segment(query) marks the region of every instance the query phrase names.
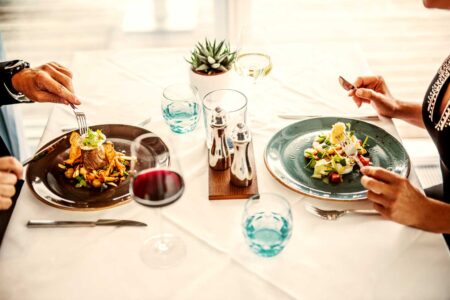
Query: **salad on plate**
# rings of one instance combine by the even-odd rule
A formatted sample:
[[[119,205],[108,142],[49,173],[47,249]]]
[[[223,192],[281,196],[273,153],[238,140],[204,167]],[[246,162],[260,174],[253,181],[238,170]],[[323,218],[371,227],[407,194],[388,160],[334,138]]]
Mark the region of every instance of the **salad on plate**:
[[[318,179],[322,180],[326,183],[333,183],[337,184],[342,182],[344,175],[353,172],[356,162],[354,157],[349,157],[344,151],[341,144],[347,137],[349,142],[354,144],[357,151],[357,155],[362,164],[366,166],[371,164],[370,158],[366,149],[368,138],[367,135],[364,140],[359,139],[351,128],[351,123],[336,122],[329,133],[322,133],[315,137],[311,148],[307,148],[304,152],[304,156],[307,162],[306,167],[314,170],[312,177]]]

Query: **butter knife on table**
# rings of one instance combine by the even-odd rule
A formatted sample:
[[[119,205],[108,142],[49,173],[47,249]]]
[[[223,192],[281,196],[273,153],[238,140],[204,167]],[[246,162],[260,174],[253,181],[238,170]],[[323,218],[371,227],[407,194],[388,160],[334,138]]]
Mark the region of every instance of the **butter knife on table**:
[[[278,114],[278,117],[282,119],[292,119],[292,120],[308,118],[317,117],[333,117],[352,118],[359,119],[374,120],[378,120],[379,116],[375,114],[359,114],[361,115],[356,114],[352,115],[353,114],[343,114],[339,115],[339,114],[334,115],[330,114],[321,114],[323,115],[315,114]]]
[[[46,228],[69,227],[85,227],[106,226],[133,226],[137,227],[146,226],[148,224],[140,222],[131,220],[109,219],[99,219],[96,221],[66,221],[44,220],[29,220],[26,226],[30,228]]]

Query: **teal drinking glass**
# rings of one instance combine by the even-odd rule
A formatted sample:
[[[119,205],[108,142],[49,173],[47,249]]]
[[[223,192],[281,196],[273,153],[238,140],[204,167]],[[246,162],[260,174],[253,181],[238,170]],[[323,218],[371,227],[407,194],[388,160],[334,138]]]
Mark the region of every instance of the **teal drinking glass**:
[[[271,257],[277,255],[284,249],[292,234],[293,222],[292,214],[290,205],[286,199],[278,195],[269,193],[263,193],[249,198],[246,202],[242,222],[243,232],[247,242],[253,252],[262,257]]]
[[[199,95],[196,88],[188,84],[174,84],[165,88],[163,92],[163,97],[161,105],[163,117],[173,132],[181,134],[193,131],[197,126],[200,115]]]

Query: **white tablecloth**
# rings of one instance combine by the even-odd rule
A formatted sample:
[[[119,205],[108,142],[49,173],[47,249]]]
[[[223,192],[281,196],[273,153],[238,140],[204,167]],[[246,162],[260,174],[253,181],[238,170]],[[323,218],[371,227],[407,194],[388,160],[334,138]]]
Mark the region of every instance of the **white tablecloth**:
[[[268,260],[252,254],[245,244],[240,225],[244,201],[208,201],[207,164],[203,127],[190,134],[175,136],[178,150],[184,158],[182,164],[187,185],[184,198],[163,211],[166,230],[180,235],[187,245],[187,258],[177,266],[166,270],[149,269],[140,259],[139,250],[144,240],[156,231],[156,220],[153,210],[132,203],[115,208],[96,212],[72,212],[52,208],[35,199],[27,186],[23,188],[0,251],[0,299],[327,299],[450,299],[450,257],[441,235],[424,232],[372,216],[346,216],[335,222],[320,220],[304,210],[305,200],[322,207],[368,207],[369,203],[335,204],[305,197],[284,188],[272,178],[264,166],[263,153],[266,144],[273,134],[291,122],[277,118],[278,112],[329,113],[342,113],[347,106],[355,113],[354,106],[337,84],[337,74],[351,79],[360,74],[366,74],[370,72],[358,47],[332,44],[310,45],[293,44],[273,47],[274,72],[257,86],[258,92],[251,97],[249,105],[250,125],[253,133],[260,192],[276,192],[287,198],[292,206],[294,218],[293,235],[285,250],[279,255]],[[183,59],[189,51],[163,49],[114,52],[87,52],[76,55],[74,64],[75,89],[86,98],[82,107],[91,123],[113,123],[136,124],[150,115],[154,121],[146,127],[158,133],[168,131],[159,111],[162,87],[174,82],[187,80],[187,66]],[[98,218],[120,218],[140,220],[150,225],[146,228],[115,227],[51,229],[29,229],[24,226],[29,219],[75,219],[90,220]],[[71,110],[59,105],[53,112],[41,142],[44,143],[61,134],[60,127],[75,123]],[[384,119],[375,123],[396,135],[392,122]],[[411,180],[418,182],[413,172]]]

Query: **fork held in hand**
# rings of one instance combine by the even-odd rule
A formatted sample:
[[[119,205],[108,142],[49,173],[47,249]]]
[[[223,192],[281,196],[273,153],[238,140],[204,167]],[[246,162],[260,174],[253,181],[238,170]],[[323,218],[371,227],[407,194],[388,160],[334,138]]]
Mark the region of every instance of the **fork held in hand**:
[[[341,146],[342,147],[344,152],[348,157],[352,157],[358,165],[361,168],[365,167],[364,166],[360,160],[358,156],[358,152],[355,146],[355,145],[347,135],[348,134],[343,133],[343,134],[345,138],[344,140],[340,142]]]
[[[77,120],[80,135],[83,135],[87,133],[87,130],[88,128],[85,114],[74,105],[71,103],[70,105],[74,112]]]
[[[323,219],[330,220],[335,220],[346,214],[352,214],[373,215],[379,215],[379,213],[375,210],[350,209],[342,210],[327,210],[321,209],[312,205],[308,203],[305,203],[305,206],[306,210],[315,215]]]

